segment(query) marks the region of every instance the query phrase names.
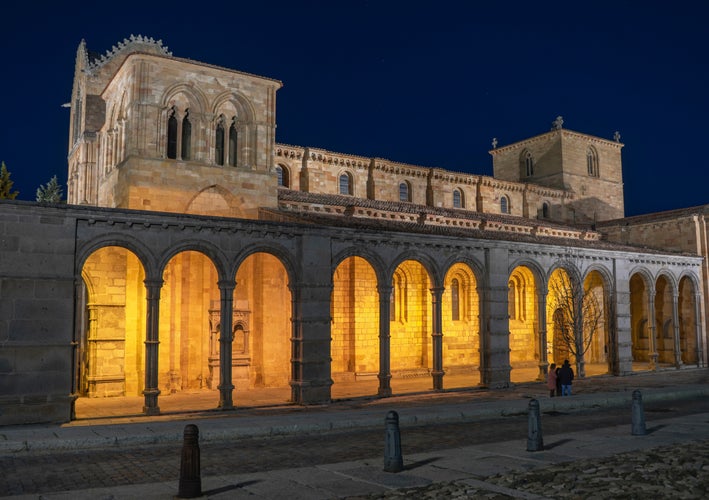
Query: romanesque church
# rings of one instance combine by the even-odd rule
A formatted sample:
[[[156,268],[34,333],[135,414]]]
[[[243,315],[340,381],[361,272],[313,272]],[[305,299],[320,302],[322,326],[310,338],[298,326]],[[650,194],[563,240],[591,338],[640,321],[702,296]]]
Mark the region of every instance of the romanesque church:
[[[625,219],[622,162],[620,137],[602,138],[566,129],[560,116],[536,137],[491,147],[492,177],[276,142],[278,81],[172,55],[162,42],[135,35],[103,54],[91,53],[83,41],[77,49],[69,129],[67,205],[0,202],[0,424],[69,421],[78,399],[141,396],[145,415],[160,414],[160,399],[186,391],[212,391],[215,409],[238,408],[240,391],[282,388],[285,404],[327,404],[347,390],[363,396],[386,397],[416,388],[433,391],[480,386],[494,389],[545,378],[549,365],[569,358],[580,376],[623,376],[638,371],[700,368],[706,366],[707,244],[704,206]]]

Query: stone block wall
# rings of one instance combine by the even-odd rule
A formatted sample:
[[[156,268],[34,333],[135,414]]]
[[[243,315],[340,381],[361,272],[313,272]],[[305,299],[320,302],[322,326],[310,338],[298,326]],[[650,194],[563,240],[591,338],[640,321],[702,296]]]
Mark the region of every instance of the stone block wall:
[[[50,208],[34,207],[18,202],[0,201],[0,426],[36,422],[61,422],[69,420],[71,407],[72,379],[72,335],[74,320],[74,263],[74,227],[73,220]]]

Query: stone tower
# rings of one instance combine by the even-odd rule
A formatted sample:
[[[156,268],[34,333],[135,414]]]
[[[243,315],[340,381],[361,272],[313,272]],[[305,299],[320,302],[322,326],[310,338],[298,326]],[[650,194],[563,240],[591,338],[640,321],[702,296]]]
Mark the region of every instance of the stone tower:
[[[238,217],[256,218],[258,207],[275,207],[277,202],[277,179],[273,166],[275,134],[276,92],[282,85],[279,81],[172,56],[162,42],[140,36],[131,36],[100,57],[89,52],[83,40],[78,47],[72,96],[69,154],[68,203],[99,206]]]
[[[592,223],[596,221],[624,218],[624,205],[621,154],[622,144],[618,141],[611,141],[561,128],[562,121],[559,116],[551,131],[516,143],[490,150],[493,160],[494,177],[501,180],[539,185],[567,191],[568,195],[561,204],[557,201],[546,203],[538,217],[572,223]]]

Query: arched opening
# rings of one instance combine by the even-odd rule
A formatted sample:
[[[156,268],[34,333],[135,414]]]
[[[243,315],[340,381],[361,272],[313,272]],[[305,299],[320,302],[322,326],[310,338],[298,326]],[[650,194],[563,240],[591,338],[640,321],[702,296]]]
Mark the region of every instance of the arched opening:
[[[78,351],[78,388],[80,397],[76,405],[77,418],[92,416],[105,416],[108,408],[94,406],[90,400],[96,398],[131,397],[127,410],[135,414],[140,414],[143,400],[140,396],[144,387],[145,363],[145,312],[146,296],[144,283],[145,273],[141,263],[135,254],[121,247],[110,246],[101,248],[90,255],[83,265],[79,307],[83,309],[77,312],[80,344]]]
[[[194,251],[184,251],[174,256],[165,267],[163,274],[163,284],[160,297],[158,380],[158,387],[161,392],[161,398],[184,391],[198,391],[204,389],[217,389],[219,375],[219,358],[213,359],[210,352],[210,329],[211,310],[219,307],[220,295],[217,272],[211,260],[201,253]],[[218,396],[215,391],[210,407],[217,407]]]
[[[578,284],[574,282],[565,269],[557,268],[551,274],[548,284],[547,307],[547,331],[552,334],[547,340],[549,350],[548,357],[549,362],[561,366],[567,359],[574,367],[577,363],[576,353],[580,351],[578,329],[578,304],[580,300]]]
[[[648,321],[649,315],[649,307],[648,290],[646,282],[640,274],[634,274],[630,280],[630,305],[631,327],[633,371],[650,369],[652,350],[650,326]]]
[[[688,277],[683,277],[680,281],[678,299],[678,308],[680,339],[681,359],[682,363],[688,365],[699,365],[699,351],[697,341],[696,308],[696,303],[695,288],[693,282]]]
[[[527,266],[518,266],[511,272],[508,285],[509,346],[511,372],[510,377],[511,382],[520,382],[536,380],[539,376],[540,348],[537,307],[537,290],[533,273]]]
[[[288,273],[280,260],[272,254],[260,252],[251,255],[240,265],[236,277],[233,306],[235,318],[234,326],[248,325],[248,351],[248,355],[234,360],[233,379],[235,387],[235,402],[238,406],[242,391],[257,391],[270,400],[286,402],[290,399],[291,349],[291,293],[289,288]],[[234,357],[239,358],[240,354],[232,348]]]
[[[393,274],[393,300],[390,327],[390,366],[392,377],[392,390],[399,393],[414,390],[421,390],[422,386],[430,390],[431,373],[433,362],[431,348],[432,321],[431,281],[427,271],[419,261],[407,260],[399,265]]]
[[[379,299],[376,274],[369,262],[357,255],[346,259],[339,264],[333,273],[333,289],[331,299],[331,336],[331,371],[333,383],[331,390],[332,398],[339,398],[377,394],[379,366]]]
[[[661,366],[674,366],[675,360],[674,324],[673,317],[673,308],[672,285],[665,276],[659,276],[656,282],[655,291],[655,346],[657,354],[657,363]]]
[[[617,351],[617,340],[609,337],[610,330],[608,325],[610,320],[607,309],[608,298],[606,292],[605,282],[600,272],[594,270],[587,275],[584,281],[583,291],[584,295],[581,312],[582,316],[583,327],[586,331],[587,344],[584,355],[585,367],[585,372],[587,376],[606,374],[612,371]]]
[[[442,301],[442,330],[443,334],[442,343],[443,369],[445,373],[444,384],[446,388],[466,387],[477,386],[480,382],[479,366],[480,362],[480,340],[479,311],[480,305],[475,275],[468,265],[461,263],[456,263],[448,270],[444,282],[445,289]]]

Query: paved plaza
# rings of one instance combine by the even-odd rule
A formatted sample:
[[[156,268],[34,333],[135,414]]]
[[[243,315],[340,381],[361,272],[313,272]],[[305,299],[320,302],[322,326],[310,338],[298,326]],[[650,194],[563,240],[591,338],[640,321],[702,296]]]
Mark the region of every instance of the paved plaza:
[[[691,482],[706,472],[704,461],[709,440],[708,376],[705,368],[638,373],[627,377],[593,377],[575,382],[572,397],[550,398],[542,383],[525,383],[503,390],[463,389],[439,393],[412,393],[385,399],[355,398],[320,407],[298,407],[291,405],[257,405],[228,412],[210,410],[181,413],[177,405],[160,417],[122,416],[88,418],[59,426],[17,426],[0,428],[0,456],[8,478],[21,476],[21,471],[12,471],[13,463],[29,463],[41,456],[33,474],[50,473],[57,457],[72,457],[71,453],[125,450],[125,454],[137,454],[132,463],[140,465],[139,451],[158,446],[179,455],[185,425],[193,423],[200,428],[200,443],[206,451],[216,444],[239,446],[240,440],[259,439],[264,451],[279,439],[316,436],[324,443],[349,430],[381,430],[383,452],[384,416],[394,409],[399,415],[403,443],[414,428],[435,429],[447,425],[460,425],[456,432],[475,429],[475,423],[504,422],[507,416],[524,425],[530,401],[539,401],[543,428],[555,413],[602,414],[598,408],[627,414],[620,424],[545,433],[543,450],[530,452],[522,429],[503,438],[471,445],[456,445],[453,435],[424,452],[408,453],[404,445],[404,471],[397,473],[383,472],[383,453],[372,453],[368,458],[346,459],[346,449],[330,464],[292,453],[294,465],[229,474],[228,467],[215,474],[202,474],[202,491],[206,498],[393,498],[400,495],[446,498],[562,498],[576,490],[576,498],[606,498],[620,495],[622,485],[634,484],[649,497],[658,497],[658,488],[681,489],[679,498],[694,498],[705,486]],[[80,486],[92,483],[78,473],[75,487],[52,489],[26,494],[22,482],[5,485],[4,495],[20,498],[68,499],[83,498],[173,498],[179,487],[179,460],[175,465],[167,474],[172,480],[131,479],[137,471],[115,469],[102,471],[115,484],[98,488]],[[629,425],[632,393],[640,389],[645,404],[659,410],[647,413],[647,434],[634,436]],[[697,411],[677,415],[670,411],[674,401],[696,401]],[[695,473],[677,474],[677,465]],[[651,482],[660,477],[660,486]]]

